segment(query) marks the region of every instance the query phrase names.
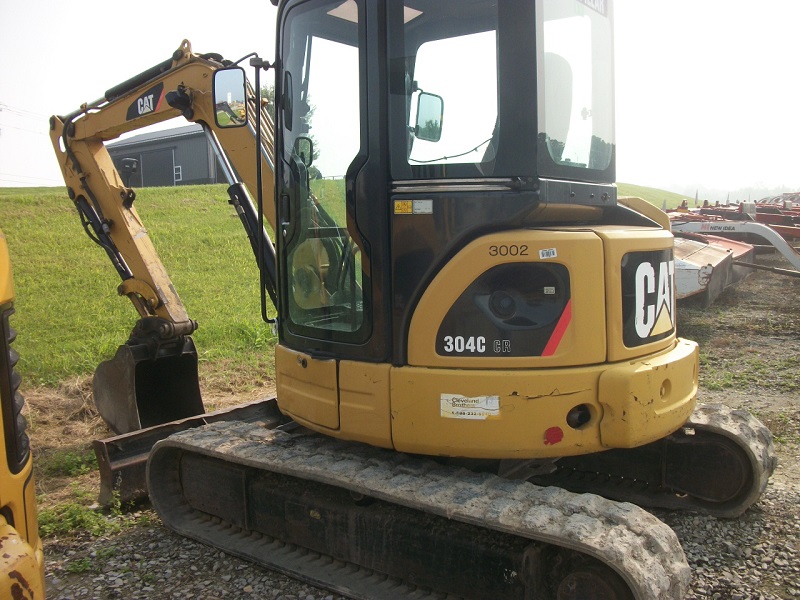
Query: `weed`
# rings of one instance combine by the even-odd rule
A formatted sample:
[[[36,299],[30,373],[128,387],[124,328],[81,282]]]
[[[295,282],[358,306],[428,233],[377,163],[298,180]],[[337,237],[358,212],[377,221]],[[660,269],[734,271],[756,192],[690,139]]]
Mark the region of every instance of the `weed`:
[[[93,570],[93,560],[89,557],[83,557],[70,562],[65,566],[65,570],[70,573],[77,574],[84,573],[88,571]]]
[[[94,552],[95,557],[102,560],[106,560],[113,557],[117,555],[117,548],[113,547],[106,548],[100,548]]]
[[[114,516],[107,516],[100,511],[75,501],[70,501],[47,508],[42,508],[38,513],[40,535],[45,538],[61,535],[73,535],[79,531],[84,531],[95,537],[121,531],[122,527],[119,519]]]
[[[796,444],[800,443],[800,418],[800,414],[792,415],[784,411],[777,414],[763,417],[763,421],[773,434],[773,439],[776,443],[785,444]]]
[[[39,531],[44,539],[59,536],[72,536],[82,533],[87,533],[94,537],[114,534],[124,530],[139,526],[147,527],[152,525],[154,521],[153,512],[144,510],[132,512],[126,512],[130,507],[121,503],[117,493],[110,506],[105,509],[98,507],[94,502],[96,491],[88,491],[73,484],[70,500],[47,507],[43,497],[37,499],[40,509],[38,514],[39,524]],[[116,548],[100,549],[93,553],[93,557],[104,560],[115,555]]]
[[[101,568],[98,568],[97,561],[102,562],[117,555],[117,549],[113,547],[99,549],[91,552],[88,556],[84,556],[71,561],[65,565],[65,570],[70,573],[76,574],[80,574],[88,572],[99,572]]]
[[[55,450],[48,454],[43,454],[37,458],[37,465],[43,475],[48,476],[63,476],[74,477],[86,474],[97,469],[98,466],[96,457],[92,449],[85,449],[78,451],[71,449],[66,450]]]

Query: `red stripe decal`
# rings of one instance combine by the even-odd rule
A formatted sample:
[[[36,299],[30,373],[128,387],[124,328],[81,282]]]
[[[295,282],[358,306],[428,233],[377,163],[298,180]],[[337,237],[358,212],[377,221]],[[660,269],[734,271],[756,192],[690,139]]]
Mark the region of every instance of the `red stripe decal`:
[[[551,336],[547,344],[542,353],[542,356],[552,356],[557,349],[571,320],[571,298],[567,303]]]
[[[160,109],[165,98],[166,94],[166,90],[163,90],[159,98],[156,106],[154,112],[158,112]]]

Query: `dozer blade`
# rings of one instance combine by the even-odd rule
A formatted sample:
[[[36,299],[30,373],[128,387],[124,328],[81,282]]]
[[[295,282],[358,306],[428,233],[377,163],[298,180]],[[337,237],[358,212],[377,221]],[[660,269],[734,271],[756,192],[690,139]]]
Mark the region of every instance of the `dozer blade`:
[[[197,352],[191,337],[186,336],[166,352],[162,346],[155,354],[149,344],[127,344],[120,346],[112,359],[103,362],[97,367],[93,380],[94,402],[102,418],[117,435],[205,413],[199,387]]]
[[[279,427],[285,431],[293,430],[298,425],[281,414],[275,398],[269,398],[214,411],[132,432],[94,441],[93,446],[98,462],[100,481],[99,503],[105,507],[116,501],[124,503],[140,501],[148,497],[146,481],[146,464],[153,445],[158,441],[166,438],[175,433],[219,421],[234,421],[246,423],[259,423],[270,429]]]

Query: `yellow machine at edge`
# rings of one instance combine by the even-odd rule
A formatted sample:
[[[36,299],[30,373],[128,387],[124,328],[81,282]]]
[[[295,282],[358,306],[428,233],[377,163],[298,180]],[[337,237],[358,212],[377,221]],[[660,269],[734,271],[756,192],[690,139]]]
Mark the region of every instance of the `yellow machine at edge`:
[[[38,600],[44,598],[44,564],[42,544],[38,534],[37,516],[31,452],[24,417],[20,414],[24,403],[18,390],[20,379],[15,369],[19,354],[10,347],[16,335],[10,324],[10,318],[13,314],[14,292],[8,247],[4,235],[0,232],[0,400],[2,406],[2,427],[0,431],[0,447],[4,451],[5,458],[0,465],[0,597],[18,600]]]

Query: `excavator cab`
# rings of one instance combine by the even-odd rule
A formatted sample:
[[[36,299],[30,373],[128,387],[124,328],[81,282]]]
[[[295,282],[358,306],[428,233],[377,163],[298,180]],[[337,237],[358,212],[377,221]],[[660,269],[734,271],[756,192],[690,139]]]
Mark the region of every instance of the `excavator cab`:
[[[533,213],[568,196],[589,215],[615,206],[613,151],[613,80],[611,72],[611,18],[605,3],[566,0],[501,4],[496,2],[412,0],[401,3],[349,2],[282,2],[279,17],[280,70],[276,80],[278,153],[276,157],[279,260],[281,264],[279,329],[286,347],[339,358],[408,364],[408,326],[425,287],[455,253],[478,236],[526,225]],[[298,141],[312,140],[313,154],[298,152]],[[367,4],[386,14],[371,21]]]
[[[426,454],[485,457],[536,456],[595,445],[599,450],[603,405],[597,382],[604,368],[586,367],[676,348],[672,295],[636,294],[636,270],[644,261],[664,269],[663,289],[670,288],[671,238],[659,224],[617,203],[614,168],[612,24],[610,3],[579,0],[501,3],[481,0],[408,0],[404,2],[309,1],[280,3],[278,22],[279,69],[276,74],[276,177],[279,345],[276,354],[279,406],[295,420],[330,435]],[[694,358],[680,352],[681,387],[661,413],[669,416],[642,437],[654,439],[679,426],[692,411]],[[652,304],[662,321],[628,346],[607,326],[626,317],[626,329],[633,329],[637,312]],[[575,369],[571,374],[587,383],[580,397],[553,397],[547,369]],[[296,149],[303,138],[313,140],[313,163]],[[549,428],[563,432],[564,445],[548,443]],[[624,266],[624,287],[608,278]],[[520,398],[551,396],[534,404]]]

